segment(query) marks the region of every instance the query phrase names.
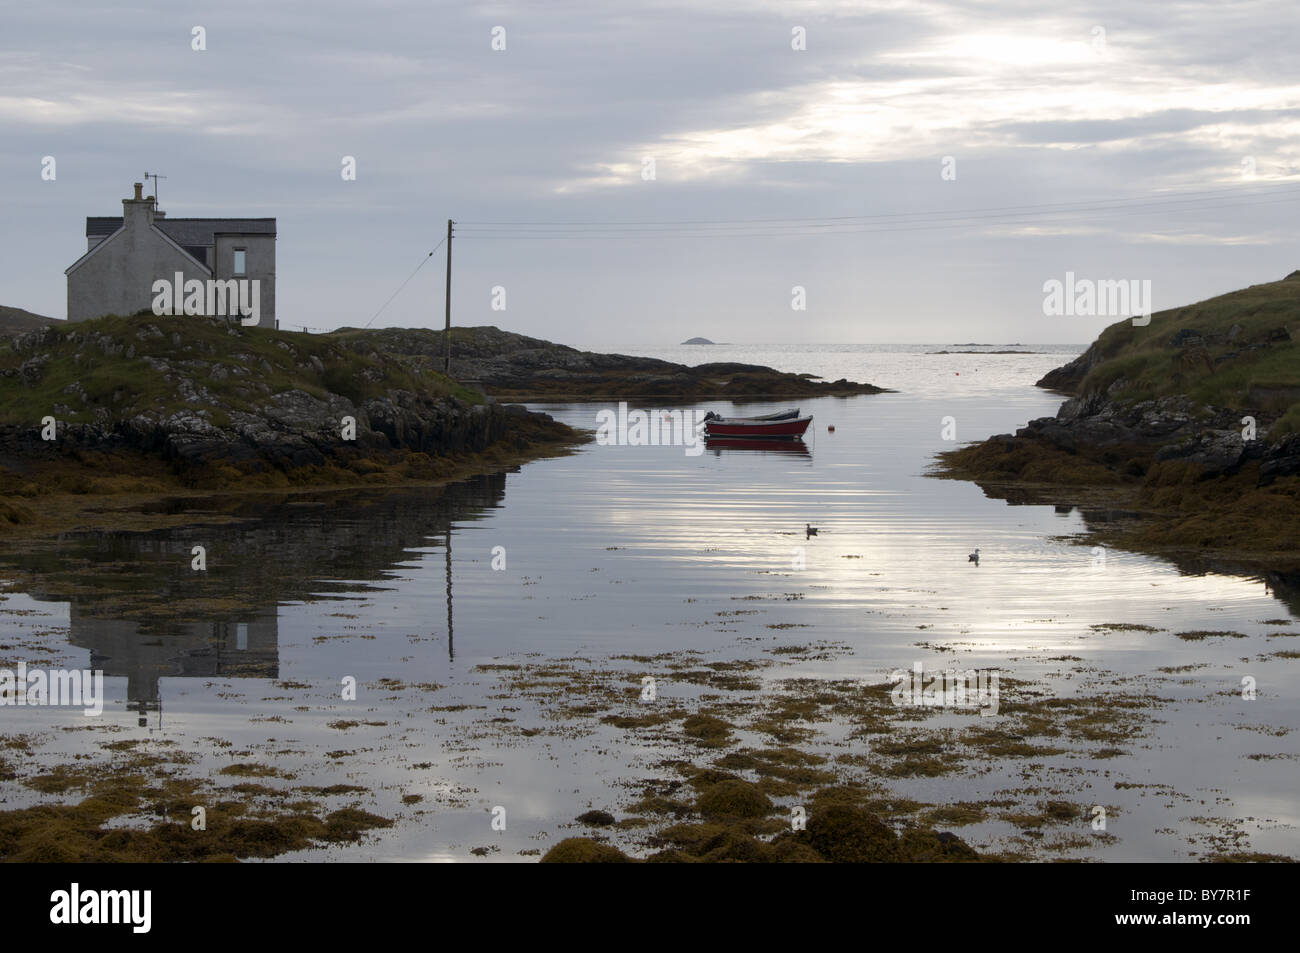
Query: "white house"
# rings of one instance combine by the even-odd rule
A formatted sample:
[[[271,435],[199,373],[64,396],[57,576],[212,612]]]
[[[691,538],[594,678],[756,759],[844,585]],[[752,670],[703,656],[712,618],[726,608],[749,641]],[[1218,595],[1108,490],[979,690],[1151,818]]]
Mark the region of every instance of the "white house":
[[[275,218],[166,218],[164,212],[157,210],[155,198],[142,196],[142,183],[134,183],[134,197],[123,200],[123,216],[86,218],[87,252],[67,269],[68,321],[82,321],[109,314],[127,315],[154,308],[158,295],[155,286],[160,281],[179,284],[197,281],[209,289],[201,314],[235,312],[210,308],[214,283],[244,282],[244,290],[256,289],[258,326],[275,328]],[[184,313],[178,294],[175,313]],[[227,298],[222,286],[220,300]]]

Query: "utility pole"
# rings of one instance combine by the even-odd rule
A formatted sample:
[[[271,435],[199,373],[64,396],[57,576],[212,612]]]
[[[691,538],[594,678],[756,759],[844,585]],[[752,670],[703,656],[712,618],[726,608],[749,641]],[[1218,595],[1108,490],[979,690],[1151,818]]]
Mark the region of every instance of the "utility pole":
[[[447,223],[447,235],[446,239],[447,251],[445,305],[445,321],[444,340],[445,344],[444,363],[444,373],[450,375],[451,339],[450,335],[451,325],[451,279],[453,227],[454,223],[450,218]]]

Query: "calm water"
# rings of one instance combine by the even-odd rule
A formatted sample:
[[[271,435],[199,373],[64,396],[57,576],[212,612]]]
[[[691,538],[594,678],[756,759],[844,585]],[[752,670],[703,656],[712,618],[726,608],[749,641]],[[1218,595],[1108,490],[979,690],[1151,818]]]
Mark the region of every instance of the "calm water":
[[[1160,681],[1158,723],[1132,755],[1099,763],[1063,758],[1059,777],[1087,790],[1107,771],[1179,792],[1166,798],[1105,788],[1101,801],[1124,805],[1107,844],[1079,854],[1109,860],[1185,858],[1196,815],[1220,818],[1256,850],[1300,854],[1294,791],[1300,661],[1265,657],[1289,646],[1264,619],[1296,619],[1261,580],[1184,573],[1163,561],[1111,550],[1103,562],[1068,538],[1084,529],[1081,515],[990,500],[974,485],[924,477],[949,417],[959,443],[1014,429],[1060,404],[1031,383],[1079,350],[1059,347],[1040,355],[928,355],[935,347],[892,348],[669,348],[652,356],[689,361],[745,361],[877,383],[900,393],[797,402],[816,418],[804,454],[586,445],[580,452],[439,490],[245,502],[238,521],[148,533],[70,534],[31,553],[0,549],[0,576],[17,582],[0,607],[0,662],[104,668],[110,701],[97,727],[189,751],[200,773],[248,757],[283,765],[306,784],[364,783],[376,792],[363,806],[402,820],[360,845],[304,855],[337,859],[467,859],[478,844],[500,847],[488,859],[507,860],[571,834],[563,826],[590,805],[617,809],[629,800],[623,779],[645,772],[656,752],[619,750],[617,731],[594,741],[502,739],[474,729],[473,720],[504,712],[522,723],[532,712],[474,666],[488,662],[700,650],[724,659],[750,656],[774,638],[770,624],[799,623],[793,641],[834,641],[848,647],[833,659],[775,673],[882,679],[891,669],[935,661],[934,644],[959,652],[962,664],[1050,682],[1053,692],[1086,694],[1097,686],[1054,659],[1077,656],[1096,677],[1150,679],[1158,667],[1199,664],[1192,674]],[[78,712],[4,708],[6,731],[36,735],[41,759],[70,758],[105,741]],[[992,765],[977,777],[913,779],[899,791],[922,800],[978,800],[1015,781],[1014,765]],[[438,683],[437,705],[480,705],[465,715],[435,711],[377,683],[385,678]],[[595,429],[598,404],[543,404],[538,408],[577,426]],[[1172,636],[1186,629],[1237,630],[1249,638],[1191,643]],[[802,595],[753,602],[762,612],[716,625],[744,596]],[[763,413],[791,403],[703,403],[702,409]],[[1152,625],[1164,632],[1096,634],[1089,626],[1115,622]],[[497,803],[510,806],[509,831],[490,833],[487,812]],[[960,831],[974,843],[993,846],[999,831],[980,824]],[[344,675],[367,687],[356,704],[337,701]],[[8,806],[38,798],[7,781],[0,788]],[[208,572],[189,570],[190,547],[207,546]],[[1258,699],[1239,698],[1242,675],[1258,679]],[[341,731],[328,725],[342,716],[376,722]],[[399,799],[412,791],[428,799],[408,811]],[[221,504],[191,503],[198,521]],[[977,546],[984,557],[976,568],[965,557]]]

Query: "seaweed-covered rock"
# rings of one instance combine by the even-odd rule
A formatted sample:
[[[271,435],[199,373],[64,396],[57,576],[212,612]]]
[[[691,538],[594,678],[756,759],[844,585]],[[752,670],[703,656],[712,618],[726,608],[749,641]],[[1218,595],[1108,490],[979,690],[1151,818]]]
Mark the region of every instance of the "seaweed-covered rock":
[[[842,804],[830,806],[815,813],[808,820],[807,831],[809,845],[828,861],[842,863],[894,862],[902,859],[896,834],[872,813],[857,807]]]
[[[768,845],[742,830],[729,828],[721,834],[702,845],[702,849],[698,853],[700,859],[710,862],[723,862],[756,863],[769,861],[770,850]]]
[[[749,782],[737,779],[721,781],[706,788],[697,798],[696,806],[700,813],[706,815],[740,817],[761,817],[767,815],[773,808],[771,800],[755,785]]]
[[[1161,447],[1154,455],[1154,461],[1180,460],[1202,466],[1202,477],[1206,478],[1236,471],[1249,454],[1249,446],[1237,431],[1210,431],[1177,444]]]
[[[776,863],[825,863],[825,858],[812,847],[805,832],[784,831],[768,844],[768,861]]]
[[[1278,477],[1300,475],[1300,433],[1292,434],[1268,449],[1260,466],[1258,481],[1259,486],[1267,486],[1274,482]]]
[[[704,746],[719,747],[724,745],[730,740],[731,724],[717,717],[705,714],[696,714],[685,719],[683,723],[683,732]]]
[[[573,837],[562,840],[549,849],[539,862],[546,863],[630,863],[634,860],[616,848],[585,837]]]
[[[899,839],[899,849],[903,859],[912,862],[978,862],[981,858],[977,852],[954,834],[947,832],[938,832],[928,829],[913,829],[905,832]]]
[[[668,849],[654,853],[646,858],[646,863],[696,863],[701,862],[699,859],[681,850],[675,849]]]

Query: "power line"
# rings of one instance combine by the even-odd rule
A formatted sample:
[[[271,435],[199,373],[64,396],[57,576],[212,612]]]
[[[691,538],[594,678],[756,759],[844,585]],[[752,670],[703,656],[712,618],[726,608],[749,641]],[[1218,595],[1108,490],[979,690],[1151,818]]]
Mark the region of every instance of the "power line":
[[[457,222],[457,237],[481,240],[568,240],[583,239],[616,240],[670,237],[741,238],[785,236],[792,237],[964,228],[974,226],[1018,226],[1043,224],[1053,217],[1069,216],[1071,221],[1096,215],[1135,214],[1155,209],[1170,212],[1206,211],[1222,208],[1300,201],[1300,186],[1266,187],[1191,191],[1146,197],[1139,201],[1128,198],[986,207],[963,210],[883,213],[815,218],[784,218],[736,220],[673,220],[612,222]],[[447,233],[363,326],[367,330],[451,236],[452,224],[449,220]],[[448,260],[448,310],[450,306],[450,254]],[[1254,198],[1265,201],[1241,201]]]
[[[1151,211],[1150,203],[1125,207],[1069,209],[1036,215],[1028,211],[1014,216],[966,216],[891,222],[814,222],[775,228],[759,228],[736,226],[707,230],[684,228],[647,230],[632,226],[594,231],[550,228],[546,231],[512,232],[468,229],[459,236],[477,240],[516,240],[639,239],[663,237],[743,238],[750,237],[789,237],[946,229],[979,226],[1014,226],[1052,224],[1052,217],[1069,216],[1069,221],[1084,220],[1101,215],[1131,215]],[[1191,212],[1258,205],[1269,205],[1300,200],[1300,188],[1272,193],[1263,201],[1251,202],[1216,200],[1178,207],[1157,206],[1165,212]]]
[[[1024,206],[1025,211],[1015,213],[986,210],[940,213],[925,212],[909,213],[888,213],[870,216],[848,216],[820,219],[785,219],[769,220],[698,222],[687,225],[668,222],[646,223],[587,223],[567,229],[556,223],[529,223],[525,226],[561,234],[584,234],[588,228],[596,234],[604,234],[603,229],[611,228],[622,231],[641,229],[642,225],[683,230],[693,227],[713,227],[725,229],[739,229],[760,226],[789,229],[804,228],[841,228],[878,224],[888,228],[899,225],[977,221],[992,218],[998,218],[1136,210],[1210,201],[1216,203],[1204,207],[1224,207],[1223,200],[1182,198],[1139,203],[1103,205],[1083,203],[1054,206]],[[1242,197],[1249,198],[1264,195],[1271,197],[1297,194],[1300,189],[1290,188],[1267,193],[1250,193]],[[910,216],[911,222],[886,222],[885,218],[899,218]],[[466,226],[477,228],[480,235],[493,234],[483,226]],[[1240,204],[1229,201],[1227,205]]]
[[[607,222],[534,222],[462,222],[457,224],[479,227],[502,226],[575,226],[579,227],[685,225],[750,225],[776,223],[808,223],[863,220],[930,215],[959,215],[1031,209],[1068,209],[1092,206],[1131,203],[1136,196],[1126,198],[1117,198],[1058,203],[1039,203],[1019,205],[983,207],[971,209],[955,209],[824,217],[723,220],[674,220]],[[1230,193],[1251,195],[1270,194],[1268,186],[1261,186],[1258,191],[1247,191],[1251,186],[1223,189],[1190,191],[1142,196],[1141,201],[1191,201],[1194,197]],[[1285,192],[1294,188],[1289,186],[1271,190]]]
[[[372,317],[363,327],[368,329],[373,322],[387,307],[397,296],[410,281],[414,278],[416,273],[431,259],[433,255],[443,244],[446,240],[445,236],[421,261],[416,268]]]
[[[817,234],[808,229],[839,233],[933,227],[963,227],[995,220],[1118,212],[1125,214],[1151,209],[1189,211],[1255,204],[1236,200],[1255,198],[1289,201],[1300,192],[1298,187],[1247,190],[1237,189],[1204,190],[1142,200],[1112,199],[1081,202],[989,207],[968,210],[888,213],[836,217],[734,220],[682,220],[611,222],[506,222],[460,223],[465,230],[457,233],[470,238],[539,238],[679,236],[693,234],[745,237],[767,234]],[[1022,221],[1008,221],[1001,224],[1026,224]]]

